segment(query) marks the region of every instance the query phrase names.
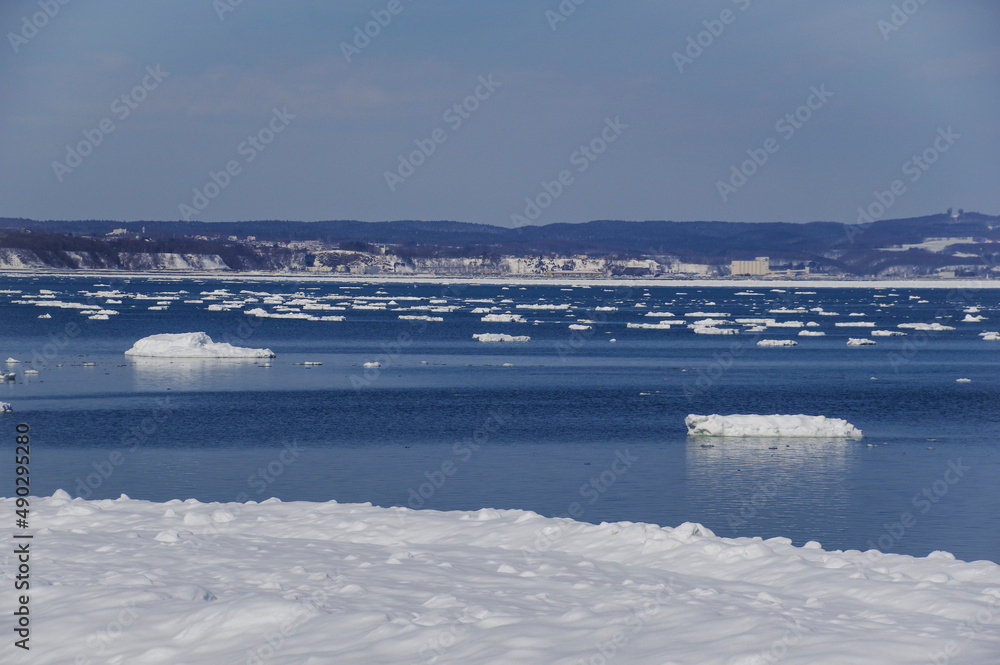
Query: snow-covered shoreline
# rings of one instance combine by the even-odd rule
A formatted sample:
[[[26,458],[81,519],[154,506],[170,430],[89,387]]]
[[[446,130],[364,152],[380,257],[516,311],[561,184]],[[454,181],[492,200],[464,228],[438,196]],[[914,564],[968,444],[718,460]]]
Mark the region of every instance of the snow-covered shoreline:
[[[595,525],[518,510],[443,512],[355,504],[288,502],[205,504],[193,500],[156,503],[128,499],[84,501],[60,491],[48,498],[32,498],[32,664],[41,665],[72,662],[312,664],[480,663],[739,665],[779,662],[791,665],[929,663],[946,652],[951,663],[995,664],[1000,648],[995,622],[1000,614],[1000,566],[990,562],[962,562],[941,551],[922,558],[868,551],[824,551],[818,542],[795,548],[787,539],[722,538],[691,522],[672,528],[628,522]],[[0,499],[0,509],[13,515],[14,499]],[[17,564],[7,557],[2,573],[11,578]]]

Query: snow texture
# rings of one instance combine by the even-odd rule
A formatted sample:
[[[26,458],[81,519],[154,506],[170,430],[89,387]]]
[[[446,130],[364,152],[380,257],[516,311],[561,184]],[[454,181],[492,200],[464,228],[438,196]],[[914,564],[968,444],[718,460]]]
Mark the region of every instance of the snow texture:
[[[272,358],[276,355],[269,349],[260,349],[237,347],[230,344],[213,342],[205,332],[194,332],[192,333],[172,333],[152,335],[138,340],[124,355],[133,356],[175,358]]]
[[[845,420],[820,416],[798,415],[739,415],[702,415],[690,414],[684,419],[690,436],[731,437],[820,437],[861,439],[862,431]]]
[[[990,562],[963,562],[942,551],[923,558],[869,551],[826,551],[814,540],[798,548],[785,538],[724,538],[695,523],[671,527],[629,522],[592,524],[516,510],[441,512],[352,504],[289,502],[204,504],[193,500],[153,503],[128,499],[85,501],[58,490],[52,497],[31,499],[33,520],[46,526],[31,574],[31,651],[8,661],[48,665],[71,663],[124,663],[314,665],[394,665],[405,663],[447,665],[607,663],[613,665],[816,665],[928,663],[983,665],[998,663],[1000,639],[994,623],[1000,608],[1000,566]],[[15,499],[2,499],[0,512],[13,515]]]

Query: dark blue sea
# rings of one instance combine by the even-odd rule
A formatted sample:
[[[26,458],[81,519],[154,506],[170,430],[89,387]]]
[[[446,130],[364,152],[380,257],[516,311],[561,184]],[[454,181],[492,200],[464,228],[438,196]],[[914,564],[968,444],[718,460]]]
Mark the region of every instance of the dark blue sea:
[[[24,276],[0,276],[0,370],[16,376],[0,383],[0,398],[15,410],[0,416],[0,495],[13,495],[14,427],[27,422],[32,436],[31,493],[45,496],[60,488],[84,498],[236,500],[333,501],[444,510],[515,508],[595,522],[702,523],[721,536],[786,536],[799,545],[813,539],[828,549],[873,549],[919,556],[943,549],[962,559],[1000,561],[1000,341],[986,341],[980,333],[1000,330],[1000,289],[699,287],[678,281],[658,286],[451,284],[221,279]],[[690,413],[805,414],[844,418],[865,432],[862,440],[688,439],[683,418]],[[272,349],[272,360],[162,360],[124,356],[133,343],[148,334],[198,332],[241,346]],[[681,324],[666,330],[628,327],[628,323],[706,319],[743,331],[735,335],[702,335]],[[755,332],[737,318],[767,318],[804,324]],[[527,343],[482,343],[472,338],[477,332],[531,336]],[[255,317],[244,312],[256,308],[283,315],[344,316],[342,321]],[[477,308],[522,315],[524,322],[483,322]],[[907,336],[871,337],[872,327],[841,327],[836,322],[866,322]],[[795,339],[795,348],[759,348],[759,339]],[[897,327],[909,323],[938,323],[954,330],[924,331]],[[847,346],[848,338],[873,338],[875,346]],[[105,320],[88,318],[99,308],[115,311]],[[400,315],[440,317],[442,321],[399,319]],[[798,336],[802,330],[825,332],[825,336]]]

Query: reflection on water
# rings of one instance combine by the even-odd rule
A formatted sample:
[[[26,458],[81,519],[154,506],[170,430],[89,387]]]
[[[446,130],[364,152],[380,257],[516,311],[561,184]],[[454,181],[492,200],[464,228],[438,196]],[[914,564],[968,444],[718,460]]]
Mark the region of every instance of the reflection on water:
[[[848,451],[857,446],[857,442],[841,438],[748,437],[688,437],[686,459],[689,474],[696,475],[703,473],[717,474],[721,471],[734,467],[738,470],[762,472],[780,476],[795,474],[841,472],[845,464]]]
[[[208,386],[228,383],[237,378],[246,379],[245,373],[250,369],[267,364],[266,359],[238,358],[217,359],[213,358],[167,358],[133,357],[132,361],[134,388],[141,391],[152,391],[168,389],[189,389],[193,386],[203,389]]]
[[[686,446],[686,477],[690,491],[689,502],[699,512],[715,515],[715,524],[725,524],[727,528],[717,535],[740,536],[760,533],[767,524],[775,521],[808,524],[810,516],[839,514],[848,501],[848,493],[843,481],[850,463],[852,450],[863,443],[841,439],[807,438],[765,438],[689,437]]]

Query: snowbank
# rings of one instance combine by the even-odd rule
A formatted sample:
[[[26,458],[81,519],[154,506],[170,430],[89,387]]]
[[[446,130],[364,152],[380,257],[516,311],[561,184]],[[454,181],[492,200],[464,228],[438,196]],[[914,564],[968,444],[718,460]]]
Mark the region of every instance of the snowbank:
[[[489,343],[512,342],[530,342],[530,336],[514,336],[506,334],[486,333],[480,333],[478,334],[473,334],[473,338],[481,342]]]
[[[177,358],[271,358],[276,356],[270,349],[260,349],[237,347],[230,344],[213,342],[205,332],[193,333],[159,334],[146,337],[137,341],[124,355],[133,356]]]
[[[862,438],[862,432],[853,425],[842,419],[803,415],[700,415],[690,414],[684,419],[690,436],[739,437],[819,437],[842,438]]]
[[[596,525],[513,510],[436,512],[351,504],[266,501],[262,504],[72,500],[62,491],[49,498],[32,498],[32,518],[46,527],[39,565],[32,568],[31,653],[18,662],[52,665],[77,662],[300,665],[495,664],[748,665],[754,663],[817,665],[921,663],[996,663],[1000,637],[992,624],[1000,608],[1000,566],[989,562],[964,563],[941,551],[922,558],[868,551],[825,551],[816,541],[797,548],[786,538],[724,538],[695,523],[671,527],[625,522]],[[13,516],[15,499],[3,499],[0,511]]]

